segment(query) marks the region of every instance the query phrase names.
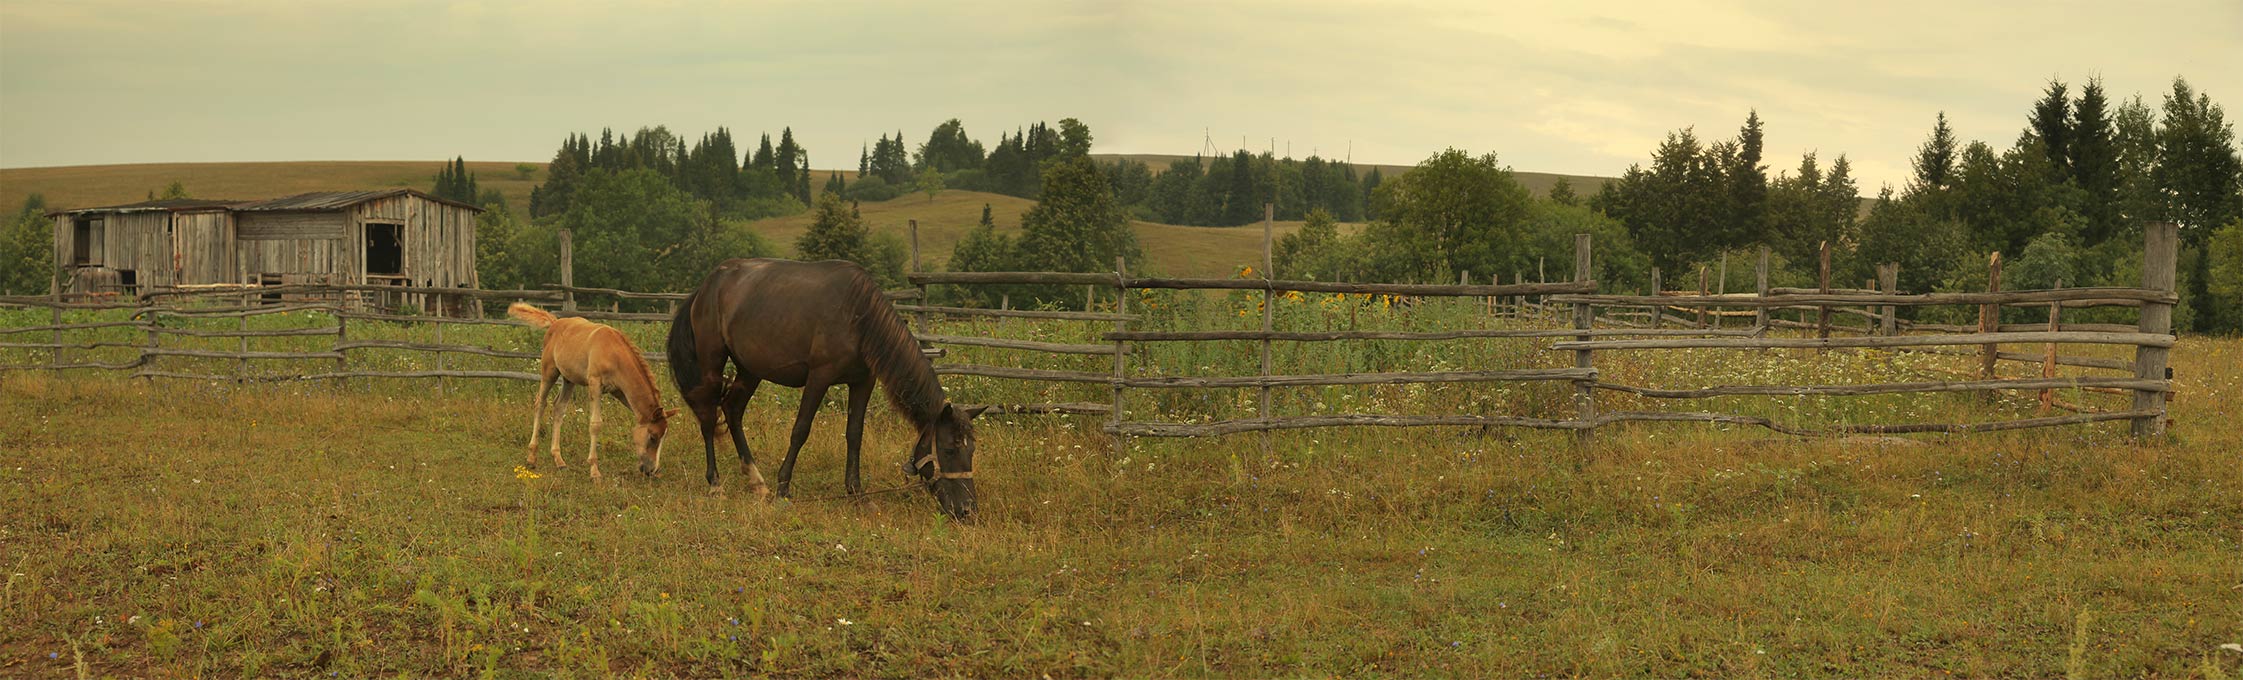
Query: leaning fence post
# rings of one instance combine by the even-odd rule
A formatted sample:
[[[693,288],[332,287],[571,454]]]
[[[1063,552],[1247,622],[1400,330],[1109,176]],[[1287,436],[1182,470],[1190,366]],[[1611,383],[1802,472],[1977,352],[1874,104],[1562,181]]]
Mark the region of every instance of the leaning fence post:
[[[573,282],[573,247],[571,231],[563,228],[559,233],[560,257],[560,276],[563,289],[563,297],[562,306],[564,311],[576,311],[577,307]]]
[[[1126,344],[1118,336],[1114,341],[1114,370],[1110,418],[1108,426],[1112,436],[1114,451],[1117,455],[1126,453],[1127,437],[1121,428],[1124,417],[1124,381],[1126,377]],[[1127,274],[1125,258],[1117,255],[1115,264],[1116,286],[1115,318],[1112,331],[1117,334],[1127,331]]]
[[[1274,203],[1265,203],[1264,240],[1263,246],[1264,266],[1262,271],[1264,288],[1262,330],[1264,334],[1260,343],[1260,376],[1266,379],[1273,373],[1271,334],[1274,330],[1274,291],[1270,284],[1270,271],[1273,267],[1273,257]],[[1266,382],[1259,389],[1260,416],[1266,426],[1272,417],[1272,389]],[[1260,431],[1265,464],[1274,458],[1274,447],[1272,430],[1266,428]]]
[[[1769,281],[1771,252],[1769,247],[1762,246],[1755,269],[1756,295],[1762,299],[1760,304],[1755,306],[1755,325],[1757,334],[1766,335],[1770,322],[1770,310],[1765,303],[1765,299],[1770,293],[1770,285]]]
[[[1981,306],[1979,332],[1989,334],[1997,332],[1999,328],[2001,304],[1997,303],[1989,303]],[[1989,380],[1997,379],[1998,344],[1990,343],[1984,345],[1980,379]],[[1989,255],[1989,281],[1987,291],[1991,293],[1999,293],[2001,289],[2002,258],[1998,251]],[[1989,391],[1980,393],[1985,400],[1991,401],[1997,395],[1993,392]]]
[[[2141,287],[2169,294],[2174,293],[2176,281],[2177,227],[2168,221],[2147,224]],[[2155,411],[2151,415],[2132,418],[2131,431],[2136,438],[2163,434],[2166,392],[2158,390],[2139,390],[2134,393],[2133,409],[2137,411]],[[2168,364],[2170,348],[2137,345],[2135,366],[2136,378],[2161,381],[2161,388],[2169,388],[2171,376]],[[2140,333],[2163,335],[2171,333],[2172,303],[2146,301],[2141,308],[2138,329]]]
[[[1584,378],[1575,381],[1576,389],[1575,398],[1580,426],[1576,431],[1576,444],[1585,447],[1593,443],[1593,431],[1595,427],[1596,410],[1593,395],[1594,379]],[[1591,234],[1576,234],[1575,272],[1574,279],[1576,283],[1590,282],[1593,261]],[[1580,342],[1588,342],[1593,338],[1587,331],[1593,327],[1593,303],[1577,302],[1574,306],[1574,327],[1581,333],[1574,338]],[[1591,369],[1593,350],[1575,350],[1575,368],[1580,369]]]

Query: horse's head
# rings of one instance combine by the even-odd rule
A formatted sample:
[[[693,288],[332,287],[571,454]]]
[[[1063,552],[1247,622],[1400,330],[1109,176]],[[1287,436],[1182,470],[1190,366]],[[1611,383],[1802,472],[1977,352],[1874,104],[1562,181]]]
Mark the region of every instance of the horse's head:
[[[663,438],[666,432],[668,419],[678,413],[678,408],[657,412],[653,419],[643,420],[635,425],[631,435],[634,448],[641,460],[640,471],[647,476],[654,476],[659,470]]]
[[[976,508],[973,463],[976,444],[972,420],[988,407],[984,406],[960,409],[946,403],[933,424],[923,430],[914,448],[910,471],[922,478],[928,491],[936,498],[941,509],[955,519],[970,521]]]

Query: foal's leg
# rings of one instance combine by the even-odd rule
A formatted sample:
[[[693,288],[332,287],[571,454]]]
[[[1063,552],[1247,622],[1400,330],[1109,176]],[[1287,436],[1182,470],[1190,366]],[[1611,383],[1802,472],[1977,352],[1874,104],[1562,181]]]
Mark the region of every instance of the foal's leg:
[[[860,455],[864,422],[873,390],[873,380],[868,378],[860,382],[848,385],[849,394],[846,436],[847,456],[846,460],[845,483],[847,494],[862,494],[863,488],[860,473]]]
[[[747,405],[760,384],[760,379],[743,374],[727,392],[723,405],[723,412],[732,442],[749,479],[749,489],[759,496],[768,496],[769,490],[764,479],[755,465],[743,429],[742,419]],[[714,465],[712,456],[711,460],[712,480]]]
[[[777,493],[782,498],[788,497],[794,468],[800,450],[810,434],[814,420],[830,383],[827,377],[812,375],[801,390],[801,400],[793,427],[789,448],[778,474],[779,479]]]
[[[527,461],[525,465],[534,467],[536,463],[535,452],[539,429],[545,409],[547,393],[558,372],[547,370],[541,373],[541,378],[533,402],[533,426],[525,449]]]
[[[603,386],[597,378],[588,376],[585,390],[589,404],[588,445],[587,463],[590,478],[596,481],[602,478],[597,463],[597,440],[600,421],[600,402],[603,395]]]
[[[558,393],[549,403],[554,412],[552,417],[550,453],[557,468],[564,468],[568,467],[560,452],[560,438],[565,418],[570,410],[568,402],[570,395],[574,388],[574,384],[562,379],[559,384]]]

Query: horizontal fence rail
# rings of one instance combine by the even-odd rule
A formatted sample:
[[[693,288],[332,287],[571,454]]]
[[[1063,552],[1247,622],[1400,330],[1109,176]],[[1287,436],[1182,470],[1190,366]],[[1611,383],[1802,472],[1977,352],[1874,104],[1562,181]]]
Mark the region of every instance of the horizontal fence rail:
[[[1114,400],[987,404],[989,414],[1097,416],[1115,437],[1197,437],[1335,427],[1507,427],[1574,432],[1584,443],[1599,428],[1636,423],[1690,423],[1757,427],[1793,436],[1984,432],[2129,420],[2138,436],[2160,432],[2167,400],[2177,392],[2164,363],[2176,340],[2170,328],[2175,250],[2170,225],[2150,225],[2143,286],[1999,290],[1998,262],[1988,292],[1896,293],[1888,267],[1873,288],[1768,286],[1765,252],[1753,292],[1691,291],[1656,291],[1649,295],[1607,294],[1596,280],[1586,237],[1579,238],[1571,280],[1474,284],[1469,272],[1451,284],[1144,277],[1117,272],[910,272],[908,289],[885,291],[897,311],[913,318],[912,331],[939,375],[1046,384],[1092,387]],[[129,372],[131,376],[239,383],[330,381],[339,387],[354,379],[474,379],[536,381],[534,371],[488,369],[502,362],[531,362],[539,352],[443,341],[444,327],[518,324],[484,316],[483,301],[527,301],[557,308],[556,315],[607,321],[668,323],[687,296],[570,285],[565,282],[532,291],[323,284],[154,289],[110,302],[0,295],[0,306],[50,309],[46,323],[0,328],[0,350],[48,353],[46,364],[0,364],[0,372],[93,370]],[[1724,384],[1680,387],[1631,384],[1623,353],[1679,350],[1861,352],[1971,359],[1976,369],[1951,371],[1956,379],[1854,384]],[[1836,424],[1783,423],[1761,415],[1699,411],[1601,410],[1610,403],[1738,397],[1846,397],[1954,393],[2040,393],[2042,415],[1989,422]],[[1271,389],[1431,385],[1470,390],[1489,384],[1556,383],[1564,418],[1488,413],[1436,414],[1322,413],[1278,415],[1270,404]],[[1279,373],[1272,369],[1270,343],[1511,342],[1559,367],[1462,367],[1457,370]],[[1469,309],[1486,328],[1283,330],[1271,324],[1278,293],[1391,296],[1397,311],[1424,299],[1453,298],[1440,309]],[[1150,290],[1261,292],[1261,329],[1203,330],[1159,327],[1174,315],[1136,305],[1131,295]],[[1189,423],[1133,418],[1126,397],[1135,390],[1199,400],[1182,389],[1252,389],[1262,391],[1258,416]],[[1082,286],[1088,295],[1081,309],[999,309],[929,304],[928,286]],[[1164,375],[1152,351],[1160,343],[1260,342],[1262,369],[1257,375]],[[1111,324],[1111,330],[1071,333],[1072,342],[992,336],[981,332],[1017,319]],[[476,302],[437,308],[451,315],[400,315],[364,303],[398,294]],[[1900,307],[1957,306],[1979,312],[1980,324],[1936,323],[1897,318]],[[2059,319],[2062,309],[2098,306],[2137,307],[2142,321],[2133,325]],[[2133,403],[2108,409],[2056,399],[2054,392],[2131,396]],[[1113,365],[1111,371],[999,364],[1032,357]],[[2058,345],[2132,347],[2134,359],[2057,353]],[[2001,323],[2003,308],[2047,309],[2048,323]],[[301,328],[250,328],[251,318],[301,314]],[[252,362],[315,362],[316,369],[279,373],[251,371]],[[130,319],[65,322],[64,313],[128,312]],[[433,357],[436,368],[396,362],[393,352]],[[2117,375],[2055,375],[2057,366],[2122,372]],[[1902,374],[1948,373],[1919,361],[1898,366]],[[477,369],[447,366],[446,356],[484,357]],[[2019,364],[2038,365],[2039,375],[2014,375]],[[969,361],[948,361],[949,349],[967,352]],[[974,332],[936,328],[942,318]],[[397,338],[397,327],[431,331]],[[252,340],[284,345],[251,351]],[[1101,289],[1112,304],[1096,305]]]

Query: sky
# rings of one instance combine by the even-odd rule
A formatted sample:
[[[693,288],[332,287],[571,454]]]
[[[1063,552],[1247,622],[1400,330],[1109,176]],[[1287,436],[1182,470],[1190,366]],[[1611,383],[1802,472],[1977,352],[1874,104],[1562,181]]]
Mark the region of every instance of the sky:
[[[2225,106],[2243,106],[2243,0],[1794,2],[1781,0],[1278,2],[814,2],[494,0],[439,2],[0,0],[0,167],[211,161],[466,159],[545,162],[568,133],[662,125],[689,139],[723,125],[742,138],[791,126],[818,169],[852,167],[862,145],[900,130],[916,147],[939,122],[956,117],[983,143],[1031,122],[1076,117],[1092,128],[1097,153],[1189,153],[1241,148],[1406,166],[1449,147],[1490,153],[1516,170],[1612,176],[1642,161],[1669,131],[1693,126],[1702,138],[1730,138],[1751,109],[1765,120],[1770,174],[1797,166],[1799,154],[1848,155],[1864,193],[1906,180],[1909,157],[1943,110],[1960,136],[2008,147],[2047,82],[2100,79],[2115,99],[2141,95],[2155,108],[2177,75]]]

